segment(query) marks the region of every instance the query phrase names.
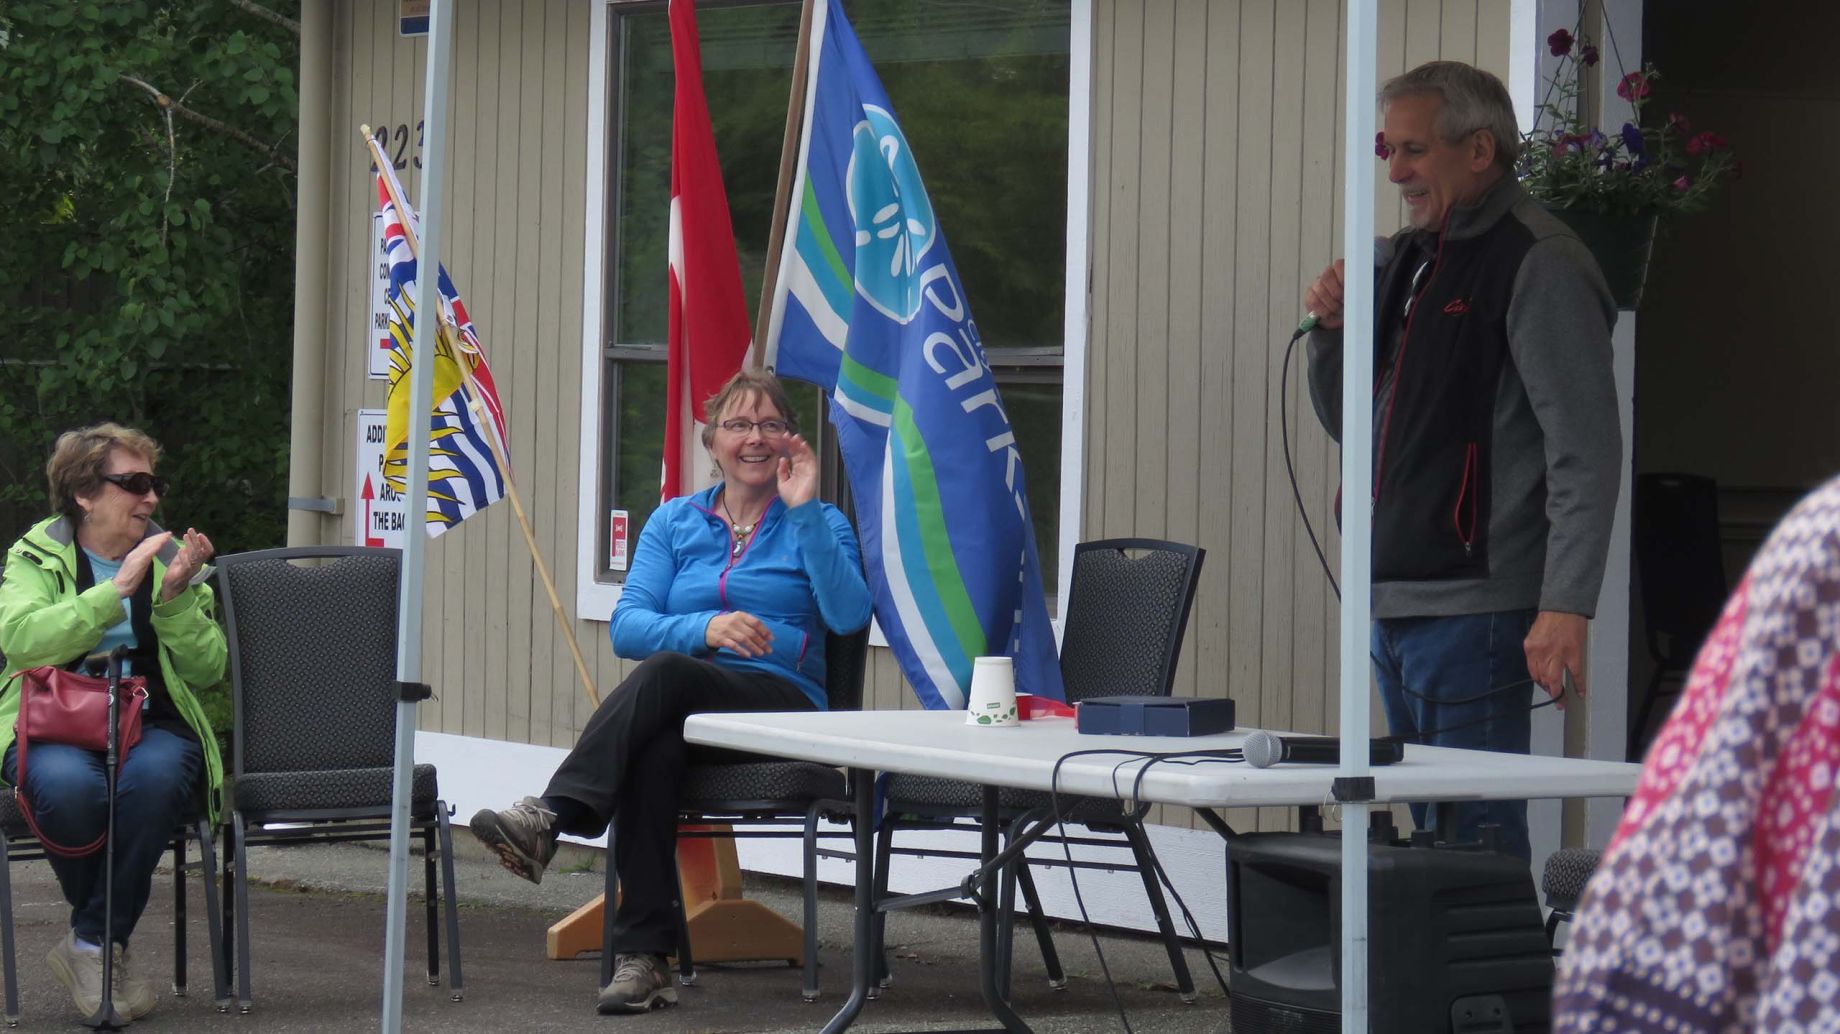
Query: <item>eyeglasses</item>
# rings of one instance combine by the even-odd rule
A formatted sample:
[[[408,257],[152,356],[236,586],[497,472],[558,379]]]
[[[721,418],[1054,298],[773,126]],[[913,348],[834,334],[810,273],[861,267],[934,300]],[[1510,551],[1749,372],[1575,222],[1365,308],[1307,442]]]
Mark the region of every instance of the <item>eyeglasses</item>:
[[[725,421],[720,424],[721,429],[736,435],[745,435],[757,428],[762,436],[768,438],[775,438],[785,435],[791,428],[787,422],[779,419],[770,419],[758,421],[737,418]]]
[[[163,496],[167,494],[169,483],[167,479],[147,472],[138,472],[131,474],[103,474],[103,480],[113,484],[134,495],[144,495],[151,491]]]

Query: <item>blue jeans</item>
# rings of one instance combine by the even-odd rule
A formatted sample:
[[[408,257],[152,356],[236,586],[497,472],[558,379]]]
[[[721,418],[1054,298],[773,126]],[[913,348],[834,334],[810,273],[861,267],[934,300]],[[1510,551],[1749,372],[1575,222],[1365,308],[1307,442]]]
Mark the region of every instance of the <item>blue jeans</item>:
[[[1391,735],[1431,745],[1526,754],[1531,748],[1531,695],[1544,692],[1531,684],[1523,643],[1537,612],[1520,610],[1444,617],[1375,619],[1369,647]],[[1453,827],[1439,830],[1442,840],[1471,842],[1479,838],[1479,827],[1487,822],[1501,826],[1503,850],[1523,858],[1531,858],[1525,800],[1517,801],[1460,802],[1440,808],[1440,816]],[[1415,826],[1428,829],[1428,806],[1414,803],[1411,808]]]
[[[201,746],[190,738],[150,726],[128,756],[118,779],[114,858],[112,937],[125,946],[149,899],[154,871],[178,823],[192,811],[203,763]],[[60,844],[75,846],[91,842],[103,833],[108,821],[104,753],[62,744],[34,742],[30,748],[25,790],[32,803],[33,816],[44,834]],[[49,857],[49,862],[71,907],[71,929],[84,941],[100,944],[104,935],[105,892],[104,871],[105,847],[83,858]],[[0,776],[16,786],[17,744],[8,747],[0,764]]]

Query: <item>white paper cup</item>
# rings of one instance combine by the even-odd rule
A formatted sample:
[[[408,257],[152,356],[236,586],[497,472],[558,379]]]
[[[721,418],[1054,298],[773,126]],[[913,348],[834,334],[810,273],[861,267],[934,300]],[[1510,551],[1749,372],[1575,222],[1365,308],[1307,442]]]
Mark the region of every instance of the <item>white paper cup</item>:
[[[1019,725],[1012,659],[1007,656],[980,657],[974,658],[974,667],[967,710],[966,724],[990,727]]]

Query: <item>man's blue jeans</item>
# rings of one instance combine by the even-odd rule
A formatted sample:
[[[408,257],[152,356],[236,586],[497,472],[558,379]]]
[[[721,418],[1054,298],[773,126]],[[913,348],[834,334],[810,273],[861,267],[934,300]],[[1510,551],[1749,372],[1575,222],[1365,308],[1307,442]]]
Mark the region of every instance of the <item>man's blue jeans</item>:
[[[1536,613],[1533,609],[1458,616],[1378,619],[1373,621],[1370,649],[1379,689],[1391,734],[1412,743],[1526,754],[1531,748],[1531,694],[1544,692],[1531,684],[1523,644]],[[1501,825],[1503,849],[1524,859],[1531,856],[1525,801],[1491,801],[1448,804],[1439,811],[1454,827],[1438,831],[1446,841],[1476,841],[1482,823]],[[1414,803],[1411,808],[1415,826],[1428,829],[1428,806]]]
[[[191,809],[203,765],[201,746],[190,738],[150,726],[128,756],[118,780],[114,855],[113,940],[125,945],[149,899],[155,869],[177,825]],[[61,844],[75,846],[92,842],[106,830],[107,808],[104,754],[62,744],[35,742],[30,746],[26,788],[35,819],[46,836]],[[103,848],[83,858],[48,858],[71,909],[71,928],[81,940],[100,945],[103,937],[105,889]],[[16,785],[17,746],[8,746],[0,770],[7,784]]]

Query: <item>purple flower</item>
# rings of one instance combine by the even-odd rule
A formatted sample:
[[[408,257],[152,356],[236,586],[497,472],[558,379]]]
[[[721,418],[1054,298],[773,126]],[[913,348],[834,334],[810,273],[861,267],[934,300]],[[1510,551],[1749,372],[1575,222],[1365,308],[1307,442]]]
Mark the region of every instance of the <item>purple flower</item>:
[[[1597,47],[1593,44],[1587,42],[1582,45],[1580,52],[1580,59],[1585,66],[1594,66],[1598,63],[1599,57],[1599,52]]]
[[[1644,140],[1641,130],[1635,124],[1626,122],[1621,131],[1621,139],[1626,150],[1633,155],[1639,155],[1643,154]]]
[[[1650,85],[1647,77],[1640,72],[1630,72],[1619,82],[1616,91],[1617,95],[1625,101],[1634,101],[1648,96],[1650,92]]]
[[[1374,146],[1374,150],[1377,157],[1383,159],[1390,159],[1393,153],[1393,148],[1385,142],[1384,132],[1377,132],[1375,136]]]
[[[1589,134],[1583,139],[1586,147],[1592,150],[1601,150],[1607,142],[1607,138],[1600,130],[1593,128]]]
[[[1572,49],[1574,42],[1574,38],[1567,29],[1560,28],[1548,36],[1546,40],[1551,56],[1560,57],[1567,55]]]

